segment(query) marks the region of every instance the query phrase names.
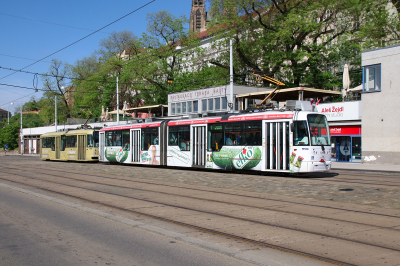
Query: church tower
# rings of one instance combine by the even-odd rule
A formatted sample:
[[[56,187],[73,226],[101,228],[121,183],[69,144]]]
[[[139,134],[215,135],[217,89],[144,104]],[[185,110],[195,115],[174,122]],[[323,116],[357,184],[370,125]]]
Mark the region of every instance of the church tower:
[[[207,16],[207,14],[205,6],[205,0],[192,0],[192,6],[190,16],[190,25],[189,27],[190,31],[195,32],[200,32],[206,30]]]

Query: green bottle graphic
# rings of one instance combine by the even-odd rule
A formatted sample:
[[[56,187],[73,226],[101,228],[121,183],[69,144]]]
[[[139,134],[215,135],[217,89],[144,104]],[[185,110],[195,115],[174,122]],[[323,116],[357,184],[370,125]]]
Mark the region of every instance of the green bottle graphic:
[[[290,164],[294,164],[293,163],[295,159],[296,155],[293,151],[290,156],[290,161],[289,159]]]

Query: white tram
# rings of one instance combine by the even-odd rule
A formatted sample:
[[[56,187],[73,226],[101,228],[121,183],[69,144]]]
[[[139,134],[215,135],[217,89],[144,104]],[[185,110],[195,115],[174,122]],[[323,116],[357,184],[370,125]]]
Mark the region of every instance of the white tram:
[[[241,114],[228,114],[221,116],[212,116],[200,118],[165,120],[108,127],[100,129],[100,161],[134,164],[141,164],[233,170],[242,169],[270,172],[278,172],[299,173],[329,171],[331,167],[331,149],[328,123],[325,116],[313,111],[273,110]]]

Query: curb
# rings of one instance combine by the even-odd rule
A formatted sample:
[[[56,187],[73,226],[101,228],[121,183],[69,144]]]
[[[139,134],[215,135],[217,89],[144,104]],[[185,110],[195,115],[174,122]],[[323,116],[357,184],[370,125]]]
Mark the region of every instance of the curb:
[[[335,171],[346,171],[363,172],[376,172],[387,173],[396,174],[400,174],[400,171],[394,171],[384,170],[368,169],[355,169],[339,168],[333,168],[330,170]]]

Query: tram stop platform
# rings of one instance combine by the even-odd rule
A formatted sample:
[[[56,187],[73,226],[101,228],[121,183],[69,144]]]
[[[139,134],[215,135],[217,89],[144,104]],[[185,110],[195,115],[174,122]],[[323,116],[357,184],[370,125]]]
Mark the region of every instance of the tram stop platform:
[[[356,171],[372,171],[381,172],[396,173],[400,173],[400,165],[379,164],[367,164],[357,163],[337,162],[332,162],[332,169],[333,171],[337,170]]]

